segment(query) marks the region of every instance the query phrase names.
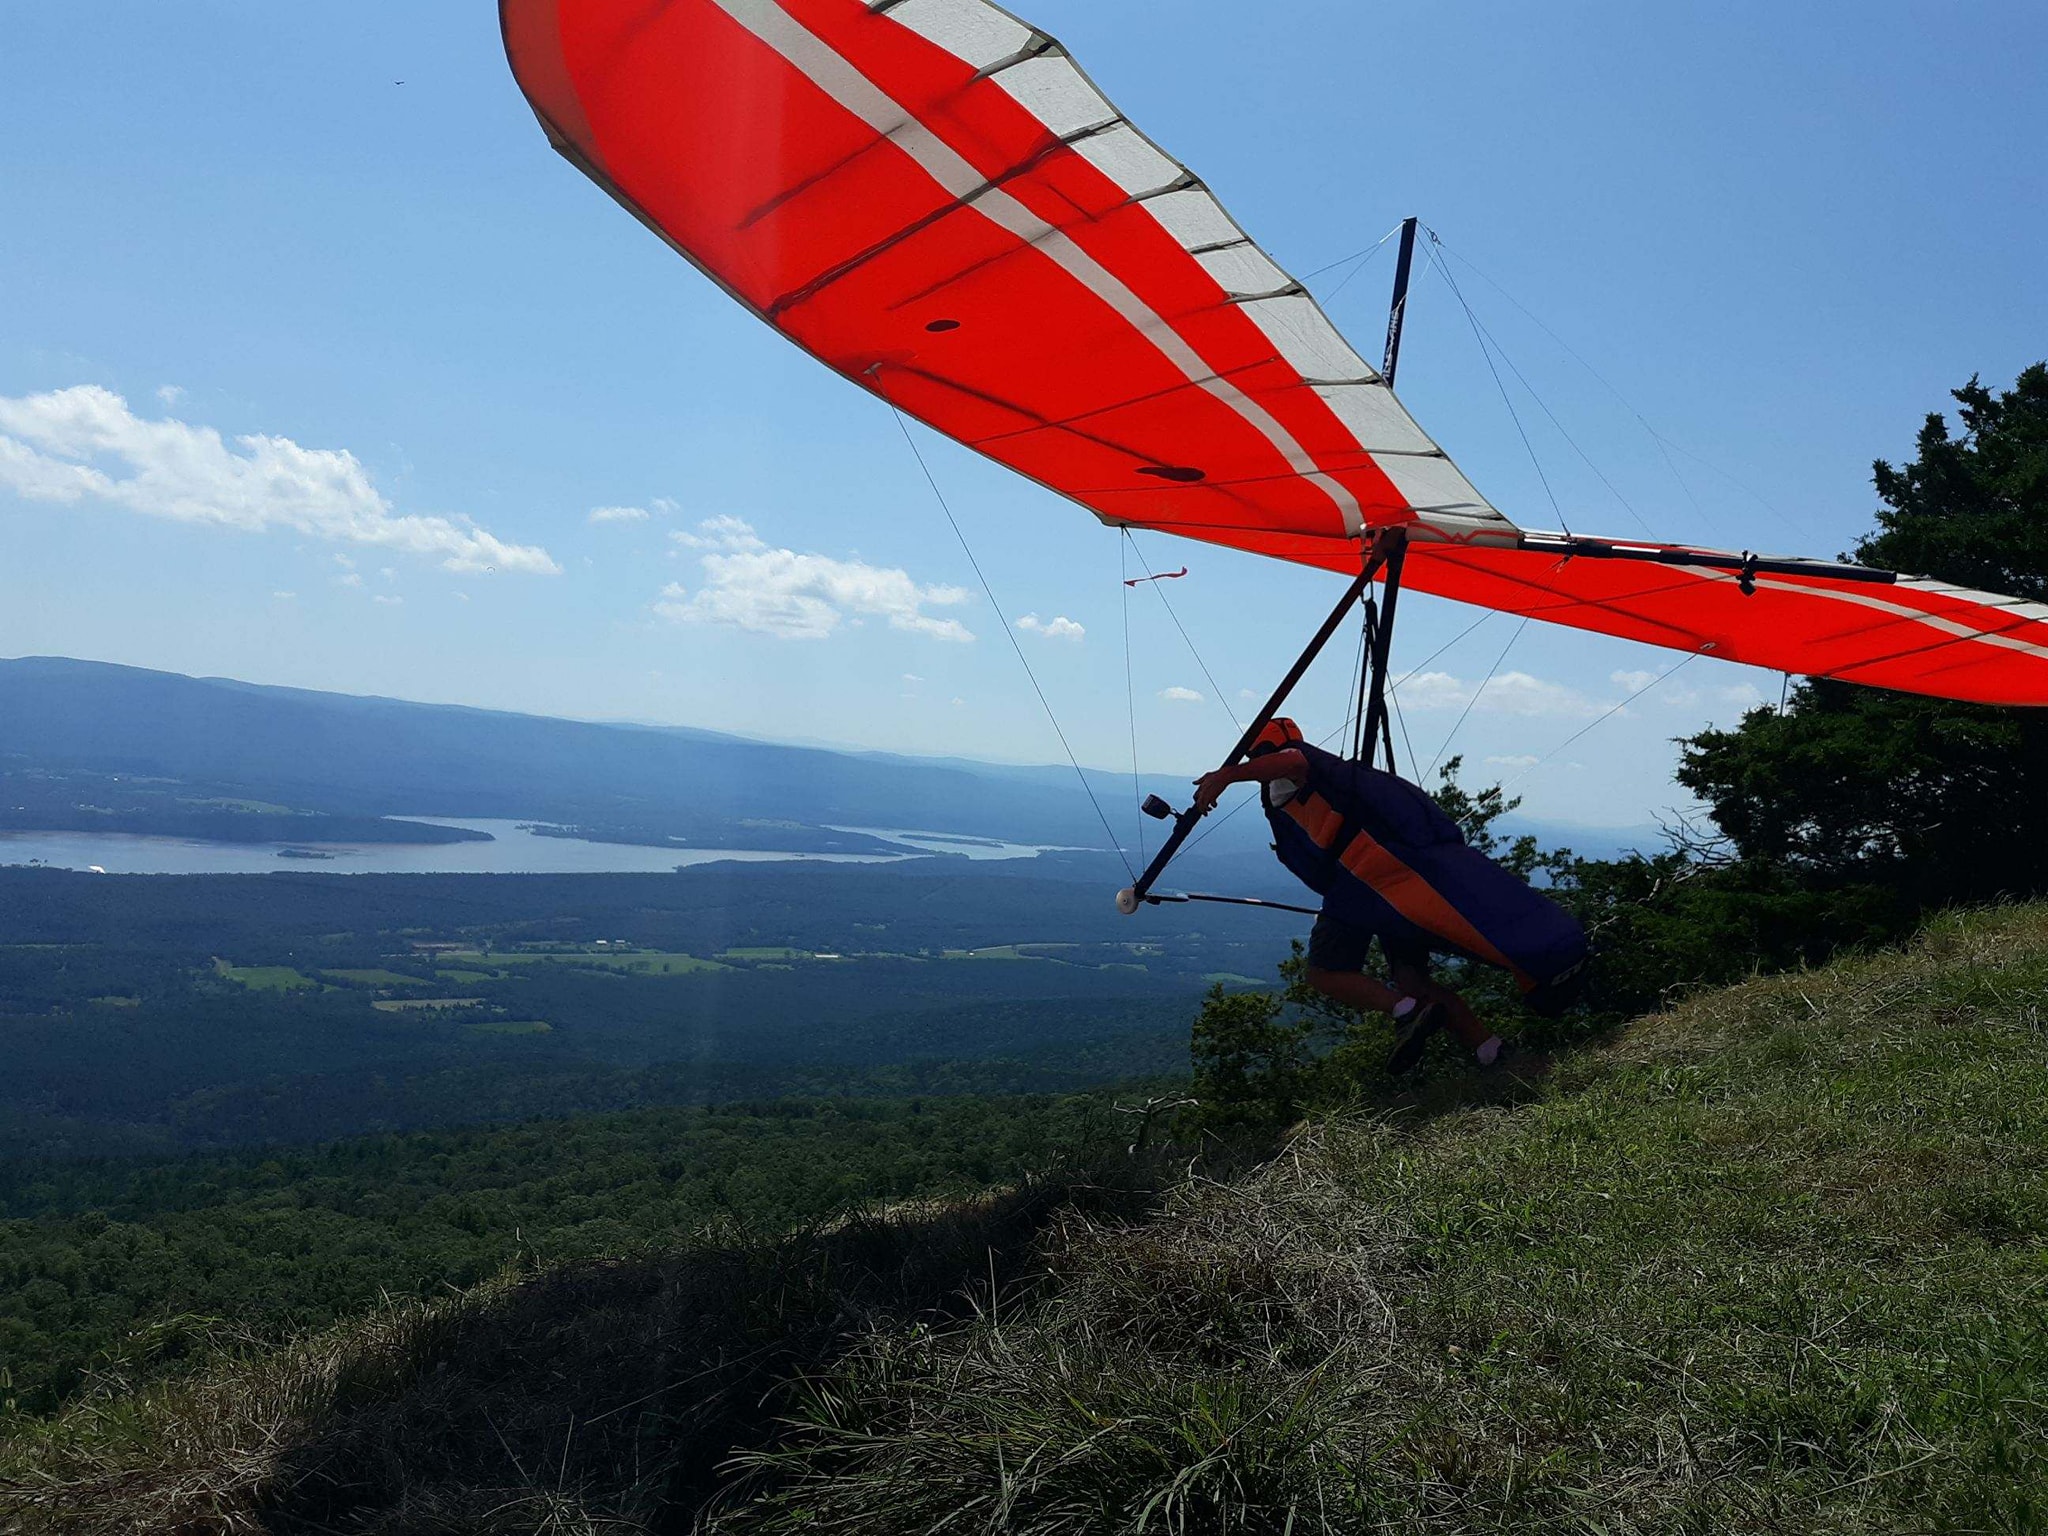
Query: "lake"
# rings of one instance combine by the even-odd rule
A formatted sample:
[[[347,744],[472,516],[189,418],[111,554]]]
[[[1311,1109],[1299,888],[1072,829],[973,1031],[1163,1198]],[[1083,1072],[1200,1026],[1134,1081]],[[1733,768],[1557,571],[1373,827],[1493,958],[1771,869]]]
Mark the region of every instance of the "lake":
[[[803,853],[635,846],[538,835],[514,820],[408,817],[413,820],[488,832],[493,841],[427,845],[385,844],[229,844],[122,833],[54,832],[0,833],[0,864],[42,864],[80,871],[96,866],[109,874],[263,873],[287,870],[332,873],[588,873],[669,872],[679,867],[722,861],[761,862],[807,859],[837,863],[885,863],[911,855]],[[1037,846],[976,840],[971,846],[940,834],[902,833],[906,845],[978,859],[1035,857]],[[278,856],[284,847],[314,849],[334,856],[323,859],[291,859]]]

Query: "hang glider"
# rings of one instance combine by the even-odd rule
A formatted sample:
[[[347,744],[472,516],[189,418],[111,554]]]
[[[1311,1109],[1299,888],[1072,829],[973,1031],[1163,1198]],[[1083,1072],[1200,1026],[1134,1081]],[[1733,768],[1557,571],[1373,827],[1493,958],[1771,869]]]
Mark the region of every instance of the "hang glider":
[[[1401,532],[1410,586],[1466,602],[1724,660],[2000,705],[2048,703],[2048,608],[1917,577],[1817,561],[1524,531],[1491,505],[1330,323],[1312,297],[1233,222],[1200,179],[1129,124],[1051,38],[984,0],[500,0],[512,70],[555,146],[681,254],[796,345],[928,425],[1078,503],[1110,525],[1148,528],[1357,575],[1375,535]]]

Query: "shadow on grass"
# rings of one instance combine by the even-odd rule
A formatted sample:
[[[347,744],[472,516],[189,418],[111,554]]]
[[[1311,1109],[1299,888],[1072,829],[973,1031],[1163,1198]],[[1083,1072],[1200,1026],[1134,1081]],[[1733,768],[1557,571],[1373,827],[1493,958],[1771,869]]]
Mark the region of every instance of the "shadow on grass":
[[[767,1437],[775,1385],[828,1364],[856,1333],[881,1321],[944,1320],[967,1309],[970,1297],[1026,1279],[1042,1228],[1065,1212],[1137,1213],[1144,1203],[1137,1189],[1050,1181],[972,1205],[914,1215],[863,1217],[771,1245],[698,1250],[667,1257],[570,1266],[518,1287],[501,1305],[457,1325],[400,1391],[370,1401],[341,1404],[280,1462],[264,1509],[277,1532],[415,1529],[424,1522],[504,1521],[509,1503],[562,1504],[558,1516],[613,1516],[659,1532],[687,1530],[730,1455]]]
[[[718,1482],[721,1463],[770,1439],[779,1383],[829,1366],[870,1328],[944,1323],[1035,1277],[1046,1228],[1076,1219],[1118,1222],[1148,1213],[1158,1181],[1133,1165],[1103,1180],[1068,1174],[962,1204],[900,1208],[769,1241],[704,1241],[646,1257],[572,1263],[435,1304],[403,1304],[165,1396],[112,1434],[86,1432],[39,1458],[35,1476],[9,1490],[20,1531],[80,1533],[187,1531],[379,1536],[418,1532],[551,1531],[686,1532]]]

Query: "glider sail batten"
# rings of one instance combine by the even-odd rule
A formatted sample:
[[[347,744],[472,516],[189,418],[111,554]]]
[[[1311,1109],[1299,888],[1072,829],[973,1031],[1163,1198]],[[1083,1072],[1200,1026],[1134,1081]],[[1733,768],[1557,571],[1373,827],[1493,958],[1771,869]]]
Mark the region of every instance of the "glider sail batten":
[[[1051,38],[983,0],[501,0],[501,19],[514,72],[557,148],[727,292],[821,361],[940,431],[1115,524],[1149,528],[1356,575],[1363,531],[1399,525],[1410,532],[1409,584],[1447,597],[1722,659],[1992,703],[2048,704],[2048,615],[2001,599],[1905,577],[1880,589],[1816,570],[1742,580],[1723,569],[1666,568],[1640,549],[1613,561],[1557,553],[1546,536],[1525,536],[1482,497],[1289,275],[1248,237],[1195,176],[1126,121]]]

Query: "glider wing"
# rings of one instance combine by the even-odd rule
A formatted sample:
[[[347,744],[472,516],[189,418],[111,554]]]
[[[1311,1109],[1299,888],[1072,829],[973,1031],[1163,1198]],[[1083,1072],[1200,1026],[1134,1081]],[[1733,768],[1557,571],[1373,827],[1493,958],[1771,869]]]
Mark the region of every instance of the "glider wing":
[[[1355,574],[1365,534],[1396,525],[1410,530],[1409,582],[1423,589],[1556,622],[1761,665],[1998,702],[2048,703],[2048,626],[2041,611],[1926,583],[1842,577],[1834,567],[1741,580],[1711,565],[1666,566],[1636,555],[1590,559],[1526,535],[1485,500],[1296,282],[1252,241],[1195,176],[1124,120],[1054,40],[985,0],[500,0],[512,69],[555,147],[726,291],[825,364],[935,428],[1118,525],[1149,528]]]

